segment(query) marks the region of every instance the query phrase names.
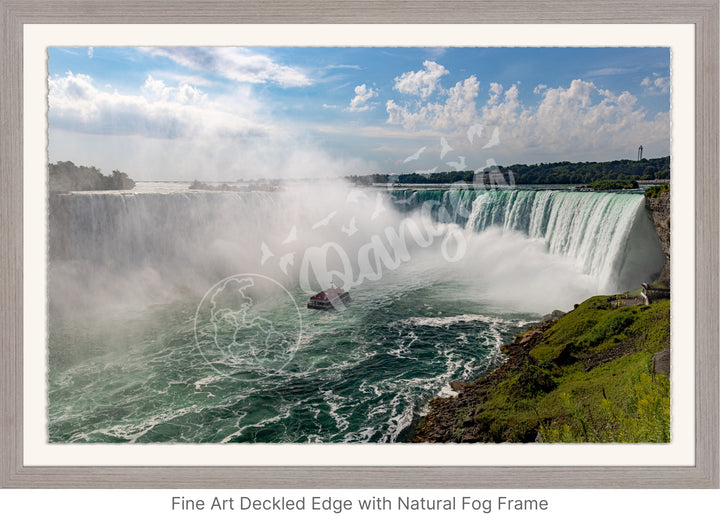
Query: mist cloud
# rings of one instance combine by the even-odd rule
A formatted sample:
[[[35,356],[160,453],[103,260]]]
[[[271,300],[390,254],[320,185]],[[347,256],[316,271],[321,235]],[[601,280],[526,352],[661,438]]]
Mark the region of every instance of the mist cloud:
[[[108,172],[118,168],[139,180],[233,180],[240,178],[333,177],[361,173],[376,167],[351,155],[334,158],[308,137],[271,120],[268,116],[269,111],[254,97],[249,89],[240,87],[227,94],[213,95],[186,82],[169,83],[149,74],[135,94],[121,93],[110,87],[99,87],[90,75],[67,73],[62,76],[54,76],[49,81],[50,161],[72,160],[78,164],[94,165]],[[372,89],[364,89],[366,99],[376,94]]]

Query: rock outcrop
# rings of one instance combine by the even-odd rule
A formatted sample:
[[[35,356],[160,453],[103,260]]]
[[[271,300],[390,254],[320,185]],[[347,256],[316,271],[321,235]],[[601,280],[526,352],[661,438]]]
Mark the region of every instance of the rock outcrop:
[[[656,398],[669,403],[669,389],[656,375],[669,376],[670,311],[668,298],[657,300],[648,305],[627,305],[616,300],[617,296],[594,296],[556,320],[550,320],[530,327],[500,349],[507,358],[499,368],[471,382],[454,382],[450,385],[457,393],[455,397],[435,398],[429,402],[428,411],[406,439],[415,442],[502,442],[525,443],[537,441],[539,433],[544,441],[561,441],[567,439],[578,441],[664,441],[669,432],[665,426],[665,413],[657,412],[658,435],[648,429],[632,429],[630,422],[639,417],[637,409],[627,403],[628,394],[642,383],[642,389],[652,388]],[[653,362],[652,379],[644,379],[650,358]]]
[[[664,284],[670,285],[670,192],[667,191],[656,197],[646,196],[646,206],[657,232],[665,258],[665,262],[658,280]]]
[[[545,331],[554,325],[552,320],[536,326],[515,338],[513,343],[503,346],[502,350],[507,358],[503,365],[489,374],[470,383],[456,382],[451,385],[458,395],[454,397],[433,399],[430,403],[428,414],[421,420],[413,437],[413,442],[490,442],[497,441],[492,434],[491,428],[492,422],[483,420],[474,411],[478,404],[484,401],[492,391],[514,374],[527,371],[530,376],[535,370],[528,366],[530,350],[541,340]],[[523,376],[524,382],[544,390],[551,379],[541,374],[534,374],[540,376],[533,381]],[[536,428],[529,428],[518,441],[532,442],[537,436]],[[460,413],[467,415],[464,419],[457,418]]]

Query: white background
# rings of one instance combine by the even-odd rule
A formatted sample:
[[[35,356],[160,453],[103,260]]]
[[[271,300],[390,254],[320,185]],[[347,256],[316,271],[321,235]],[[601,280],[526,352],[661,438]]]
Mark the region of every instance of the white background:
[[[189,465],[387,465],[400,466],[423,465],[463,465],[589,466],[692,465],[694,461],[694,353],[678,353],[672,364],[672,440],[669,444],[497,445],[490,447],[474,447],[471,455],[465,446],[375,444],[329,445],[207,444],[120,446],[109,444],[49,444],[47,438],[46,301],[45,280],[36,277],[46,274],[46,200],[42,192],[47,163],[46,148],[47,110],[47,46],[187,45],[294,45],[337,46],[341,45],[390,46],[659,46],[671,48],[672,99],[671,104],[672,133],[671,170],[682,175],[682,184],[672,184],[673,289],[671,343],[672,348],[690,348],[694,342],[694,214],[689,212],[694,209],[694,26],[653,24],[595,25],[571,24],[567,25],[380,25],[372,26],[352,25],[292,26],[274,25],[213,26],[143,25],[25,25],[24,30],[24,186],[33,190],[24,192],[24,381],[24,465]]]
[[[359,491],[326,491],[156,490],[5,490],[0,492],[0,515],[7,524],[21,523],[82,524],[195,524],[285,523],[290,524],[359,524],[378,523],[401,524],[405,522],[436,525],[460,519],[469,525],[486,523],[535,525],[565,523],[576,523],[584,525],[637,523],[659,525],[688,523],[709,524],[717,522],[720,493],[715,490],[622,490],[554,490],[388,491],[373,490]],[[441,498],[469,496],[497,500],[498,495],[516,499],[546,499],[550,505],[548,511],[528,511],[500,512],[495,509],[489,514],[478,512],[435,512],[431,511],[351,512],[336,515],[331,512],[311,512],[197,511],[171,511],[172,496],[211,500],[215,497],[225,498],[286,496],[296,499],[304,495],[308,501],[314,496],[356,499],[360,497],[383,496],[395,501],[400,494],[414,497]]]

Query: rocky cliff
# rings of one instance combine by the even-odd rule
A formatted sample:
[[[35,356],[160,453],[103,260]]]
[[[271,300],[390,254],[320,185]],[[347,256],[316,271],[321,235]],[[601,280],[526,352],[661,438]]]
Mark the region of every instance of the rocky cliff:
[[[646,193],[646,206],[658,234],[665,257],[665,262],[658,280],[663,284],[669,285],[670,281],[670,191],[665,191],[656,196]]]
[[[592,297],[560,318],[542,323],[517,336],[513,342],[501,348],[507,358],[504,364],[491,373],[470,383],[456,382],[451,384],[458,396],[431,400],[427,414],[419,422],[410,439],[415,442],[640,442],[665,442],[669,440],[669,366],[664,366],[662,351],[669,348],[670,328],[669,299],[660,299],[648,305],[638,304],[622,295]]]
[[[528,367],[529,353],[541,340],[545,331],[553,326],[554,321],[547,321],[518,336],[511,344],[503,346],[502,351],[507,357],[506,362],[493,372],[470,383],[454,382],[450,385],[459,394],[455,397],[432,399],[429,405],[429,411],[416,428],[413,438],[413,442],[489,442],[504,441],[525,442],[534,441],[538,434],[536,421],[515,422],[508,426],[505,417],[495,419],[485,415],[481,406],[491,398],[494,390],[514,376],[519,376],[525,372],[523,379],[527,388],[537,386],[539,390],[552,390],[555,386],[550,377],[543,373]]]

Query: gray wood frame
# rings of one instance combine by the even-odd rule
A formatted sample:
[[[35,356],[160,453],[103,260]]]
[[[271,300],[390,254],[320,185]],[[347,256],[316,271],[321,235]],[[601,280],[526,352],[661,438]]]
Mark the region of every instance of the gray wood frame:
[[[718,288],[718,175],[720,171],[718,156],[718,0],[661,0],[650,3],[639,0],[543,0],[446,0],[411,0],[396,4],[373,0],[268,0],[264,1],[192,0],[147,1],[139,0],[0,0],[2,23],[2,69],[0,73],[0,351],[0,487],[29,488],[504,488],[718,488],[718,348],[719,331]],[[23,374],[23,288],[22,173],[23,27],[25,23],[510,23],[694,23],[696,32],[696,255],[696,376],[696,465],[689,467],[204,467],[27,467],[23,465]]]

